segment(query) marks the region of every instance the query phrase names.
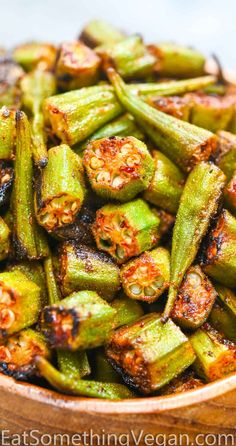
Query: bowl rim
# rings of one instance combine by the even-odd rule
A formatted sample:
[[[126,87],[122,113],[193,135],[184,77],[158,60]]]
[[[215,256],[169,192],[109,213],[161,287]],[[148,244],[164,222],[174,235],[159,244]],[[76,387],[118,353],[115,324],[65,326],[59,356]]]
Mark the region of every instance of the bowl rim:
[[[128,414],[154,413],[163,412],[169,410],[180,409],[200,403],[205,403],[210,400],[220,397],[229,392],[236,390],[236,374],[234,373],[227,377],[205,385],[197,389],[175,395],[147,397],[121,400],[112,400],[93,398],[88,398],[76,396],[65,395],[53,390],[47,389],[34,384],[16,381],[12,378],[4,375],[0,375],[0,392],[8,392],[16,397],[47,405],[54,406],[58,409],[66,409],[78,413],[117,414]]]

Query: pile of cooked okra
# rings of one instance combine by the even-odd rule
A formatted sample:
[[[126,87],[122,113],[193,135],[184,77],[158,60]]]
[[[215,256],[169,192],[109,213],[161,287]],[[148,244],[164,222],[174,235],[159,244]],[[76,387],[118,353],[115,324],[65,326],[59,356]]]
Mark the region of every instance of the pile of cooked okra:
[[[0,360],[0,372],[16,379],[39,383],[69,394],[112,399],[132,398],[142,395],[167,395],[197,388],[236,371],[236,88],[225,81],[219,69],[219,77],[205,74],[205,57],[196,50],[170,43],[145,45],[139,35],[127,35],[101,21],[92,21],[82,31],[78,39],[56,47],[52,44],[35,42],[21,45],[8,52],[0,49]]]

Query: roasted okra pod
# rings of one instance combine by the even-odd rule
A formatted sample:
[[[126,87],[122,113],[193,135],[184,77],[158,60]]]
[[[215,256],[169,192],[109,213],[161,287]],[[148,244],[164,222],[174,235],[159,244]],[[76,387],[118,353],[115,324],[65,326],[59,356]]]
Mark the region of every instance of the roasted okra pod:
[[[189,121],[190,117],[190,108],[191,110],[190,101],[185,97],[174,96],[168,97],[155,96],[157,95],[149,97],[148,96],[147,103],[158,110],[185,121]]]
[[[40,288],[25,275],[19,271],[13,271],[7,272],[0,273],[0,338],[3,339],[3,338],[21,330],[21,329],[26,328],[37,322],[39,313],[41,309],[41,305]]]
[[[0,53],[0,107],[5,106],[9,107],[13,109],[18,109],[21,104],[21,91],[19,83],[24,73],[23,69],[15,62],[10,58],[6,56],[1,57]]]
[[[197,357],[195,362],[194,367],[198,375],[207,381],[213,381],[236,371],[236,346],[230,341],[224,339],[222,335],[215,330],[208,324],[205,324],[196,331],[190,338],[191,343]]]
[[[195,355],[190,343],[186,337],[176,325],[170,320],[163,325],[160,314],[153,313],[145,316],[133,324],[116,330],[112,335],[109,341],[106,351],[108,357],[112,365],[121,375],[124,380],[135,389],[144,394],[149,394],[155,392],[191,365],[195,359]]]
[[[48,358],[50,358],[50,354],[44,336],[40,333],[28,328],[19,332],[0,342],[0,371],[6,375],[11,376],[18,380],[26,380],[39,373],[34,360],[37,355]]]
[[[16,137],[15,122],[15,111],[9,109],[4,106],[0,110],[0,160],[10,160],[14,158],[15,141]]]
[[[25,261],[18,263],[14,264],[10,264],[8,268],[10,272],[11,271],[19,271],[23,273],[26,277],[37,285],[40,289],[41,302],[41,306],[42,308],[46,305],[48,304],[48,294],[46,284],[46,277],[42,264],[38,261],[31,262],[29,261]]]
[[[178,209],[180,198],[182,194],[184,185],[185,178],[183,174],[179,168],[163,154],[157,150],[153,150],[152,153],[155,165],[155,170],[154,175],[149,186],[143,195],[146,200],[151,203],[162,208],[171,213],[176,213]]]
[[[217,300],[211,312],[209,320],[211,325],[215,328],[220,332],[224,334],[226,338],[236,343],[236,296],[234,292],[230,289],[215,283],[215,288],[217,292],[218,296]]]
[[[107,205],[97,211],[96,218],[93,228],[93,232],[98,249],[108,252],[119,264],[123,263],[131,257],[136,256],[146,250],[150,249],[155,246],[159,238],[158,229],[160,219],[153,213],[145,202],[139,198],[135,200],[121,205]]]
[[[56,75],[58,86],[64,90],[71,90],[96,84],[99,77],[100,59],[96,53],[80,41],[73,41],[75,42],[64,43],[61,45],[56,65]]]
[[[218,139],[218,146],[217,150],[218,154],[217,163],[218,165],[225,174],[228,181],[230,181],[233,175],[236,170],[236,136],[229,132],[224,131],[220,131],[217,133]]]
[[[29,71],[39,67],[43,69],[48,70],[52,69],[55,63],[56,57],[56,49],[54,45],[47,43],[34,42],[30,43],[27,43],[19,46],[14,49],[13,54],[13,59],[23,67],[27,71]]]
[[[117,266],[108,255],[83,245],[77,245],[77,243],[70,243],[66,242],[61,249],[60,262],[60,274],[61,288],[64,296],[67,296],[75,291],[86,290],[96,291],[104,300],[111,301],[120,286],[119,269]]]
[[[150,184],[154,171],[154,165],[153,160],[145,144],[132,136],[123,138],[117,137],[105,138],[90,142],[85,150],[83,161],[93,190],[99,195],[105,198],[113,200],[118,200],[123,202],[132,200],[136,195],[146,189]]]
[[[170,256],[168,251],[164,248],[160,247],[153,250],[145,252],[135,259],[130,261],[123,266],[121,270],[121,280],[125,293],[132,299],[136,299],[150,303],[155,301],[169,286],[170,272]]]
[[[91,20],[83,29],[79,37],[80,40],[84,42],[88,46],[93,48],[100,45],[108,43],[115,43],[120,41],[126,38],[124,34],[109,23],[105,21],[101,20]]]
[[[35,202],[35,211],[38,223],[50,232],[65,225],[71,224],[75,219],[77,214],[83,203],[85,193],[82,162],[79,157],[71,150],[69,146],[63,144],[48,150],[48,164],[39,174],[39,178],[36,185]]]
[[[236,254],[235,256],[236,248],[236,219],[227,210],[223,210],[220,215],[215,225],[210,232],[207,238],[202,258],[202,265],[205,272],[211,277],[224,285],[232,288],[236,287]]]
[[[172,319],[181,327],[184,329],[196,329],[206,321],[209,315],[217,295],[217,293],[210,281],[197,264],[188,268],[178,292],[177,296],[171,315]]]

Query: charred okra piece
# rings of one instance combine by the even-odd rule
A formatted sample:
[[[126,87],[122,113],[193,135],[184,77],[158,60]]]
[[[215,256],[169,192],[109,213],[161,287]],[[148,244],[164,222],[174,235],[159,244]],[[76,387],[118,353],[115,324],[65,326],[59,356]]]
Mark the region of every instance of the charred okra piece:
[[[113,321],[116,311],[94,291],[81,291],[72,294],[56,304],[46,307],[42,311],[40,321],[41,330],[46,337],[50,346],[54,348],[69,349],[73,351],[80,349],[94,348],[103,344],[107,338],[113,326]]]
[[[51,70],[54,66],[56,58],[56,48],[54,45],[47,43],[35,42],[27,43],[19,46],[14,49],[13,54],[13,59],[23,67],[26,71],[30,71],[34,69],[39,67],[45,70]]]
[[[4,374],[13,377],[18,380],[26,380],[33,376],[39,374],[34,360],[37,355],[48,358],[50,355],[45,339],[42,334],[30,329],[25,329],[11,336],[7,339],[0,342],[0,371]]]
[[[40,288],[33,282],[27,278],[24,274],[19,271],[8,272],[0,273],[0,338],[3,338],[23,329],[28,327],[37,322],[39,313],[41,307]]]
[[[190,337],[190,341],[197,357],[194,366],[196,373],[201,377],[207,381],[213,381],[236,371],[236,346],[230,341],[224,339],[222,335],[215,330],[208,324],[205,324],[200,328]]]
[[[96,84],[99,77],[100,59],[96,53],[80,41],[76,41],[68,43],[63,43],[60,48],[55,70],[58,86],[64,90],[71,90]]]
[[[35,195],[35,211],[38,223],[42,226],[49,232],[51,232],[58,228],[72,223],[75,219],[76,215],[81,207],[84,199],[85,192],[83,174],[83,167],[79,156],[72,151],[69,146],[62,144],[48,150],[48,165],[41,171]]]
[[[149,97],[148,96],[147,103],[158,110],[185,121],[189,121],[190,117],[190,102],[188,98],[187,97],[183,97],[175,96],[166,97],[156,96],[157,95]]]
[[[124,114],[111,122],[102,127],[98,130],[84,142],[79,145],[75,148],[77,153],[83,151],[87,146],[89,142],[97,140],[104,138],[110,138],[115,136],[113,135],[124,137],[131,136],[143,141],[145,139],[144,135],[141,131],[136,125],[134,120],[132,116],[128,114]]]
[[[187,270],[193,262],[195,258],[202,239],[206,232],[211,219],[215,214],[225,181],[225,177],[222,171],[214,164],[202,162],[195,167],[188,177],[182,194],[174,228],[172,243],[171,260],[171,269],[169,295],[163,318],[168,318],[175,301],[179,287]]]
[[[191,123],[195,125],[209,130],[215,133],[216,131],[221,130],[227,130],[231,121],[233,113],[233,107],[227,96],[225,97],[202,94],[198,93],[199,94],[193,93],[188,96],[190,101],[192,105],[191,110]]]
[[[102,126],[122,113],[122,108],[117,100],[112,87],[105,85],[97,86],[87,87],[51,97],[45,100],[44,105],[44,114],[46,119],[50,124],[54,133],[66,144],[73,145],[86,139]]]
[[[10,230],[6,223],[5,222],[1,216],[0,219],[0,261],[4,259],[8,256],[10,249]]]
[[[12,166],[4,161],[0,161],[0,207],[4,206],[9,200],[10,198],[11,189],[13,184],[14,174],[14,170]]]
[[[158,217],[153,213],[145,202],[139,198],[135,200],[121,205],[107,205],[98,210],[96,214],[96,219],[92,229],[98,249],[108,252],[120,264],[125,262],[131,257],[136,256],[144,251],[152,248],[156,245],[159,236],[158,232],[158,228],[160,221]]]
[[[14,265],[10,265],[9,267],[9,271],[19,271],[23,273],[26,277],[37,285],[40,289],[41,302],[41,306],[42,308],[46,305],[48,304],[48,296],[46,284],[46,278],[43,267],[40,262],[36,261],[33,262],[25,261],[24,262],[18,263]]]
[[[203,255],[202,264],[204,271],[211,277],[224,285],[232,288],[236,287],[236,220],[227,210],[223,210],[214,228],[209,233]]]
[[[121,270],[121,277],[122,285],[126,294],[132,299],[136,299],[150,303],[154,302],[169,286],[170,272],[170,257],[169,252],[164,248],[160,247],[151,251],[147,251],[137,258],[126,263]]]
[[[93,48],[97,46],[109,43],[115,43],[120,41],[124,39],[125,37],[124,33],[120,31],[113,26],[109,23],[101,20],[92,20],[84,27],[78,39],[83,42],[90,47]]]
[[[181,170],[171,161],[163,154],[157,150],[152,151],[153,160],[154,158],[155,170],[154,175],[149,186],[143,195],[145,199],[151,203],[164,209],[169,212],[173,213],[177,212],[181,195],[183,191],[185,178]]]
[[[120,328],[113,333],[109,341],[106,351],[109,360],[113,366],[121,375],[125,382],[144,394],[149,394],[156,391],[180,374],[192,364],[195,358],[194,352],[189,341],[179,328],[170,320],[165,324],[162,323],[159,313],[153,313],[143,317],[138,321],[131,325]]]
[[[189,267],[183,279],[183,281],[179,289],[173,309],[171,313],[171,317],[178,325],[184,329],[196,329],[202,325],[207,320],[217,295],[217,293],[210,281],[206,276],[198,265]]]
[[[0,110],[0,160],[10,160],[14,158],[14,152],[16,135],[15,122],[15,111],[11,110],[4,106]]]
[[[218,139],[218,149],[217,147],[218,155],[217,164],[225,174],[228,181],[230,181],[233,175],[236,170],[236,136],[229,132],[224,131],[220,131],[217,133]]]
[[[216,147],[216,136],[210,132],[183,121],[153,108],[131,93],[126,85],[114,69],[110,68],[107,71],[109,78],[115,89],[117,96],[124,107],[133,115],[140,126],[157,146],[161,148],[165,155],[178,165],[182,170],[189,171],[197,164],[208,159]]]
[[[56,237],[57,239],[66,241],[70,240],[74,240],[79,243],[91,246],[95,245],[94,238],[92,232],[92,225],[95,219],[95,210],[91,208],[89,204],[85,202],[77,215],[75,220],[72,224],[58,228],[55,231],[52,235]]]
[[[6,56],[4,57],[0,57],[0,107],[7,106],[14,109],[18,109],[21,104],[21,92],[19,84],[20,80],[24,74],[24,72],[20,66],[15,62],[11,59]]]
[[[154,171],[154,165],[153,160],[145,144],[132,136],[123,138],[117,137],[105,138],[90,142],[85,150],[83,160],[92,188],[97,194],[105,198],[118,200],[123,202],[131,200],[139,193],[146,189],[150,184]]]
[[[33,260],[48,256],[48,246],[45,234],[42,229],[37,224],[34,214],[33,191],[33,165],[31,157],[31,143],[30,128],[28,120],[26,116],[23,112],[16,112],[16,155],[14,167],[15,167],[15,176],[13,190],[12,208],[13,212],[13,239],[15,251],[18,258],[27,258]]]
[[[91,371],[87,356],[85,351],[77,351],[75,352],[67,350],[57,350],[57,360],[59,369],[61,373],[70,378],[75,379],[79,379],[84,377],[90,375]]]
[[[46,137],[44,133],[44,119],[42,111],[42,104],[44,99],[55,93],[56,88],[54,76],[49,72],[39,69],[37,69],[24,76],[21,82],[21,87],[23,95],[22,99],[24,104],[31,113],[32,117],[31,127],[32,133],[32,148],[34,161],[37,166],[44,167],[47,163],[47,156]]]
[[[109,256],[105,254],[83,245],[74,244],[67,242],[62,247],[60,258],[60,276],[62,292],[65,297],[75,291],[85,290],[96,291],[104,300],[111,301],[120,286],[119,269]]]
[[[218,294],[217,301],[212,310],[210,316],[210,322],[213,326],[215,328],[226,336],[226,338],[236,343],[236,296],[234,292],[230,289],[215,283],[215,288]]]
[[[126,325],[134,322],[138,320],[144,313],[141,305],[136,301],[129,299],[126,295],[122,295],[117,298],[113,300],[111,304],[112,308],[116,310],[116,313],[113,320],[113,328],[117,328],[123,325]]]
[[[96,52],[102,58],[102,65],[104,72],[110,66],[114,67],[119,74],[125,79],[136,78],[144,78],[153,72],[153,69],[157,59],[148,51],[140,36],[135,35],[126,38],[117,43],[103,45],[96,48]]]
[[[224,199],[226,207],[235,215],[236,213],[236,170],[234,174],[234,175],[226,186],[224,192]]]
[[[36,364],[38,368],[41,375],[55,388],[61,392],[68,394],[99,398],[106,399],[116,400],[130,398],[134,397],[133,393],[126,387],[124,385],[116,383],[107,383],[95,381],[81,380],[71,378],[61,373],[52,366],[45,358],[38,356],[36,359]]]
[[[194,49],[176,44],[172,43],[161,43],[157,44],[149,45],[149,49],[152,54],[156,57],[157,61],[155,67],[155,71],[163,76],[184,78],[200,76],[204,73],[205,57],[200,53]]]
[[[196,377],[197,376],[193,373],[195,372],[186,371],[181,375],[176,378],[173,379],[168,385],[161,389],[161,394],[164,395],[170,395],[177,394],[194,390],[204,385],[203,381]]]

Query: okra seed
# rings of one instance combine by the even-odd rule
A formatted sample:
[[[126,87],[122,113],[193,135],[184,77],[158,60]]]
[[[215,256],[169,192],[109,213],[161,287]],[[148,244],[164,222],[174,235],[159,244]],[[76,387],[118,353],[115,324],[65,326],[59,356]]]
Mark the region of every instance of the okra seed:
[[[118,176],[113,180],[112,185],[114,188],[118,188],[122,186],[124,182],[124,180],[120,177]]]
[[[144,290],[144,294],[148,296],[153,296],[155,294],[155,290],[151,287],[145,287]]]
[[[9,174],[5,174],[2,178],[1,180],[1,184],[7,183],[10,179],[11,178]]]
[[[164,282],[164,280],[161,276],[159,279],[155,280],[156,281],[152,283],[153,287],[158,289],[162,287]]]
[[[100,168],[104,166],[104,161],[101,159],[94,157],[92,157],[90,161],[90,166],[92,169],[96,169]]]
[[[129,167],[133,167],[136,164],[140,163],[140,157],[138,156],[132,156],[134,157],[129,157],[126,159],[126,163]]]
[[[137,284],[133,284],[135,285],[131,285],[130,288],[130,292],[135,295],[140,295],[142,291],[141,287]]]
[[[11,327],[15,321],[15,315],[13,311],[8,309],[4,309],[0,311],[0,325],[1,329],[7,329]]]
[[[128,143],[127,143],[122,146],[120,151],[122,154],[126,154],[132,150],[132,145]]]
[[[96,180],[98,181],[96,182],[110,182],[110,173],[108,172],[100,172],[97,176]]]
[[[198,274],[194,273],[190,273],[188,276],[189,282],[193,288],[196,288],[200,286],[201,284],[201,278]]]
[[[125,252],[123,248],[119,246],[117,246],[116,251],[116,255],[119,259],[123,259],[125,255]]]
[[[10,294],[6,291],[2,291],[0,298],[0,304],[3,304],[10,305],[12,300]]]

